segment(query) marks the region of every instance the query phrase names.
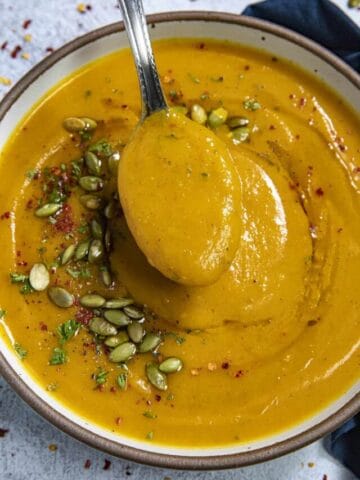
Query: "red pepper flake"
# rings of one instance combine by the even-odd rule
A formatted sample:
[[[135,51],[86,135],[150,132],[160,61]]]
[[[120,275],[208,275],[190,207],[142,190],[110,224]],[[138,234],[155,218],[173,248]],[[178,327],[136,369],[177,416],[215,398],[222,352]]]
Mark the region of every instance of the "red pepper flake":
[[[7,48],[8,42],[6,41],[4,42],[3,42],[0,48],[1,50],[5,50]]]
[[[4,429],[0,428],[0,438],[4,438],[5,436],[9,431],[8,429]]]
[[[116,393],[117,391],[117,390],[113,385],[110,389],[111,394],[112,393]]]
[[[23,48],[19,45],[17,45],[12,51],[10,55],[11,57],[15,59],[18,55],[18,54],[22,49]]]
[[[20,266],[27,266],[28,264],[29,263],[25,261],[24,261],[17,262],[17,265]]]
[[[278,60],[278,58],[274,56],[271,58],[272,63],[273,62],[277,62]]]
[[[204,44],[203,42],[199,44],[199,49],[203,50],[205,47],[205,42]]]
[[[298,140],[300,139],[300,135],[298,133],[296,136],[295,134],[295,139]]]
[[[320,187],[318,188],[317,188],[315,192],[317,194],[315,195],[322,196],[324,195],[324,192],[322,188]]]
[[[92,9],[92,5],[88,4],[86,6],[86,10],[91,11]]]
[[[118,425],[118,426],[122,424],[123,420],[122,417],[117,417],[115,421],[116,425]]]
[[[324,473],[322,480],[328,480],[328,476],[325,474]]]
[[[221,368],[227,370],[229,367],[229,362],[223,362],[221,366]]]
[[[84,468],[87,469],[89,469],[91,465],[91,460],[89,459],[87,459],[84,464]]]
[[[74,222],[72,216],[72,210],[69,204],[64,204],[63,208],[61,209],[60,213],[56,218],[55,229],[63,233],[70,233],[74,228]]]
[[[32,22],[32,20],[30,19],[28,19],[24,21],[22,27],[25,29],[27,29],[30,25]]]
[[[250,70],[250,66],[249,65],[245,65],[244,68],[245,72],[246,71]]]
[[[52,47],[47,47],[45,51],[48,53],[50,53],[54,52],[54,48]]]
[[[243,370],[238,370],[235,375],[235,378],[239,378],[244,375],[244,374]]]
[[[7,211],[3,213],[0,217],[1,220],[8,219],[9,219],[11,214],[10,215],[10,211]]]
[[[274,125],[270,125],[269,128],[269,130],[275,130],[276,127]]]
[[[79,309],[78,309],[75,315],[77,321],[83,325],[88,325],[89,321],[94,317],[94,313],[92,311],[82,307]]]
[[[161,395],[157,394],[155,395],[155,399],[157,402],[161,401]]]
[[[305,106],[307,101],[306,98],[302,98],[304,97],[300,98],[299,102],[299,106],[301,107]]]
[[[43,331],[48,331],[48,327],[45,323],[41,321],[39,324],[40,326],[40,330]]]
[[[16,255],[18,257],[22,256],[21,255],[21,251],[19,250],[17,250]]]
[[[111,461],[107,459],[105,459],[104,462],[103,470],[109,470],[111,466]]]
[[[294,99],[295,97],[295,95],[294,94],[290,94],[289,97],[289,99]]]

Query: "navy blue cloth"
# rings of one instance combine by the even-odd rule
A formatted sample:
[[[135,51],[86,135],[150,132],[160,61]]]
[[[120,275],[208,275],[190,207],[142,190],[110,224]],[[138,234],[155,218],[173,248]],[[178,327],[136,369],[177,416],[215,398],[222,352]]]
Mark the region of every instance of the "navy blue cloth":
[[[328,0],[267,0],[247,7],[242,13],[245,15],[252,16],[273,22],[295,31],[315,41],[335,53],[356,70],[360,73],[360,30],[356,24],[342,11],[335,5]]]
[[[242,14],[263,19],[281,25],[297,32],[317,42],[340,57],[360,73],[360,30],[355,23],[335,5],[327,0],[269,0],[248,6]],[[341,462],[360,478],[360,414],[324,439],[325,446],[329,453]]]

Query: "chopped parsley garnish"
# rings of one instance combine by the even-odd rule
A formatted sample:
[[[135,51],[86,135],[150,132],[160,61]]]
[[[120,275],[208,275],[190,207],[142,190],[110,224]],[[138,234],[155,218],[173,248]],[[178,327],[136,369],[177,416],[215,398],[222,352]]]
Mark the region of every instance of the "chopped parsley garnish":
[[[122,373],[118,375],[117,379],[117,383],[121,390],[126,390],[127,386],[127,375],[126,373]]]
[[[16,273],[10,273],[11,284],[12,283],[22,283],[28,280],[28,275],[20,274]]]
[[[61,365],[67,362],[67,355],[65,351],[62,348],[56,347],[53,350],[52,355],[49,361],[49,364],[52,365]]]
[[[78,331],[80,327],[80,323],[73,319],[71,319],[61,324],[57,327],[57,333],[59,337],[60,343],[63,344],[77,334]]]
[[[0,308],[0,319],[4,317],[5,317],[6,313],[6,311],[5,310]]]
[[[36,169],[31,169],[26,172],[26,176],[29,180],[33,180],[35,178],[39,175],[39,170],[35,168]]]
[[[88,232],[89,230],[89,226],[86,222],[85,224],[80,225],[77,229],[78,232],[82,234],[84,234]]]
[[[92,375],[97,385],[102,385],[106,383],[108,374],[109,372],[106,371],[101,368],[100,367],[98,373]]]
[[[102,139],[91,145],[88,149],[89,151],[105,157],[110,157],[113,153],[111,145],[104,139]]]
[[[27,356],[27,350],[22,347],[19,343],[15,343],[14,346],[14,348],[19,358],[22,360]]]
[[[146,435],[146,439],[148,440],[152,440],[154,436],[154,432],[152,431],[148,432]]]
[[[246,110],[255,111],[261,108],[261,104],[255,99],[247,99],[243,101],[243,105]]]
[[[71,268],[73,267],[68,267],[66,268],[66,272],[73,278],[75,279],[82,278],[82,279],[91,278],[91,273],[89,269],[84,266],[79,269]]]
[[[145,411],[143,414],[144,417],[151,419],[156,419],[157,417],[158,416],[154,413],[150,411]]]

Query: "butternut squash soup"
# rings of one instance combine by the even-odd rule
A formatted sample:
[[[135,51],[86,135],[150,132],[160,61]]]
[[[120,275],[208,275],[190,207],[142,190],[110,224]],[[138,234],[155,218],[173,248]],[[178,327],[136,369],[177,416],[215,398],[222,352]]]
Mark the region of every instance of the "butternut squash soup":
[[[51,90],[23,119],[0,154],[0,222],[1,247],[0,333],[38,383],[60,402],[84,418],[120,435],[173,446],[215,446],[245,443],[283,431],[316,414],[354,385],[359,378],[360,310],[360,162],[359,119],[337,94],[298,68],[270,55],[232,44],[188,39],[156,42],[155,52],[171,113],[158,115],[157,137],[136,130],[143,143],[133,144],[133,156],[124,151],[140,119],[140,101],[136,74],[129,50],[120,51],[85,66]],[[190,149],[188,155],[179,155],[180,150],[197,131],[213,140],[207,152]],[[167,132],[161,123],[160,115],[171,115],[184,132]],[[214,147],[223,161],[213,161]]]

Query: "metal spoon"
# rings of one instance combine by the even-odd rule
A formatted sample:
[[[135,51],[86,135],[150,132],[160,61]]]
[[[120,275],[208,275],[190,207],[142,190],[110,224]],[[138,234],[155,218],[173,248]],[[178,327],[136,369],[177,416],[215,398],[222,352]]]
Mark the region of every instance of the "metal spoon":
[[[142,0],[118,0],[119,5],[123,18],[130,45],[134,58],[137,71],[142,100],[142,120],[153,113],[160,110],[164,110],[168,108],[162,89],[158,72],[155,62],[151,45],[143,7]]]

